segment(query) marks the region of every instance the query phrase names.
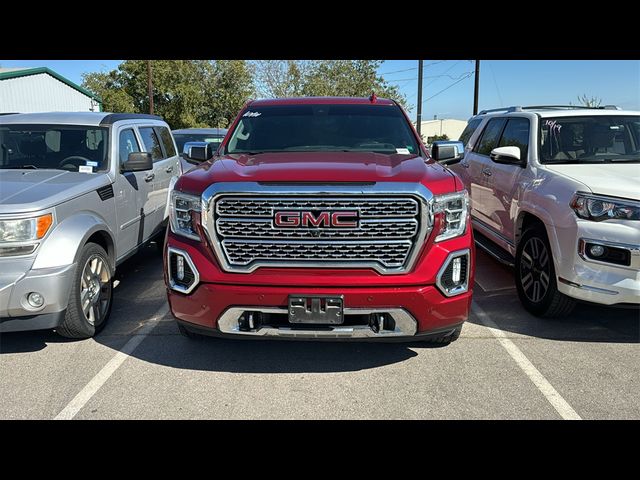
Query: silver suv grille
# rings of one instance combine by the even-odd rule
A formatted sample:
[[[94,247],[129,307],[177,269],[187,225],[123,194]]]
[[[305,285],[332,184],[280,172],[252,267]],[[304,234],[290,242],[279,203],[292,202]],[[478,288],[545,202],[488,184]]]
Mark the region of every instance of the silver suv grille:
[[[364,197],[360,195],[345,195],[334,198],[319,198],[312,196],[243,196],[221,194],[216,199],[210,211],[215,229],[215,239],[231,271],[248,271],[259,266],[301,266],[361,268],[372,267],[383,273],[397,273],[408,268],[419,238],[425,238],[421,228],[427,229],[428,225],[421,225],[421,201],[409,196]],[[325,224],[318,226],[309,225],[277,226],[275,218],[278,212],[285,212],[289,215],[310,211],[314,219],[323,212],[357,212],[357,225],[345,227]]]

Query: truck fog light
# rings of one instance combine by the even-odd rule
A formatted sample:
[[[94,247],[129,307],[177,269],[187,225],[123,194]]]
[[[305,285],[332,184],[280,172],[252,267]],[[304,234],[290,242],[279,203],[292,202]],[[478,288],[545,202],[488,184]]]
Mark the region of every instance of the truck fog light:
[[[184,259],[181,255],[177,255],[176,258],[177,263],[176,270],[177,279],[181,281],[184,280],[185,275],[184,266]]]
[[[40,293],[36,292],[32,292],[28,294],[27,299],[29,305],[35,308],[39,308],[43,306],[44,302],[44,298]]]
[[[605,252],[605,248],[601,245],[592,245],[589,250],[590,254],[594,257],[598,257],[602,256]]]
[[[461,276],[461,259],[462,258],[458,257],[453,260],[452,271],[452,281],[457,284],[460,282]]]

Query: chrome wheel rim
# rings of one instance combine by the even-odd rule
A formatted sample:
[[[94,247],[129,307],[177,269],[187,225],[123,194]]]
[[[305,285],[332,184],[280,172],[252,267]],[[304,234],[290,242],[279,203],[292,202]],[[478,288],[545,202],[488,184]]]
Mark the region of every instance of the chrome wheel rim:
[[[92,255],[85,264],[82,273],[80,285],[80,300],[82,313],[87,321],[93,325],[99,325],[106,315],[111,298],[111,282],[109,270],[105,260],[100,255]]]
[[[545,297],[549,287],[550,279],[550,256],[546,246],[542,240],[536,237],[532,237],[523,246],[520,263],[520,282],[525,295],[532,303],[539,303]]]

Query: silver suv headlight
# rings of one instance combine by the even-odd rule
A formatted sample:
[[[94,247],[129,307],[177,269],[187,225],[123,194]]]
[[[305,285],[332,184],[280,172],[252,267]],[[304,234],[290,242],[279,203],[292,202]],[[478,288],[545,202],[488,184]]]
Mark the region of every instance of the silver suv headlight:
[[[38,241],[44,238],[54,223],[54,219],[51,213],[38,216],[27,218],[0,220],[0,257],[10,256],[27,255],[33,253],[37,247]]]
[[[469,199],[467,190],[464,190],[457,193],[435,196],[434,201],[434,214],[442,213],[443,217],[441,222],[440,229],[435,239],[435,243],[460,236],[465,233],[467,224]]]
[[[585,219],[596,221],[601,221],[611,219],[640,220],[640,201],[628,199],[615,198],[581,192],[577,192],[571,201],[570,205],[578,217]]]
[[[201,197],[187,194],[174,190],[171,193],[171,201],[169,214],[171,231],[176,234],[196,240],[201,240],[195,226],[199,219],[201,211]]]

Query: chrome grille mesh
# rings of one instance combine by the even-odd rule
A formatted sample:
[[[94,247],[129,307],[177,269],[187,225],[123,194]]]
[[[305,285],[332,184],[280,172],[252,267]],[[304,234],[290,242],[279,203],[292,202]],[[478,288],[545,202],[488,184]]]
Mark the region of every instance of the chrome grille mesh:
[[[393,243],[370,243],[362,242],[345,244],[341,242],[322,244],[315,242],[296,243],[268,242],[252,242],[235,240],[225,241],[221,242],[230,262],[237,265],[247,265],[254,261],[286,260],[291,261],[327,262],[350,262],[377,261],[389,268],[399,267],[403,265],[411,247],[411,242]]]
[[[270,266],[306,265],[317,266],[348,267],[352,268],[377,266],[390,271],[406,268],[412,252],[415,240],[421,235],[420,206],[417,199],[401,195],[380,197],[356,195],[322,198],[311,196],[239,196],[223,194],[217,198],[211,209],[215,237],[228,264],[233,268],[242,269],[257,265]],[[273,220],[276,211],[359,211],[358,227],[352,228],[276,227]]]
[[[418,222],[414,219],[405,218],[399,221],[362,221],[360,227],[356,229],[323,229],[314,231],[308,228],[287,228],[275,229],[270,219],[257,219],[250,221],[243,219],[232,219],[222,218],[217,221],[217,229],[219,234],[225,237],[256,238],[341,238],[350,239],[367,238],[374,239],[397,238],[412,238],[418,231]]]
[[[377,198],[326,199],[306,198],[275,199],[265,198],[244,198],[224,197],[218,201],[216,206],[218,215],[238,217],[271,217],[274,210],[322,210],[359,209],[361,218],[372,217],[412,217],[418,215],[418,204],[415,200],[408,198],[381,199]]]

